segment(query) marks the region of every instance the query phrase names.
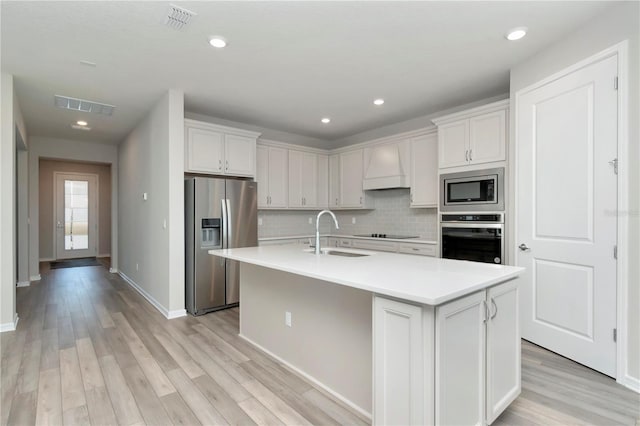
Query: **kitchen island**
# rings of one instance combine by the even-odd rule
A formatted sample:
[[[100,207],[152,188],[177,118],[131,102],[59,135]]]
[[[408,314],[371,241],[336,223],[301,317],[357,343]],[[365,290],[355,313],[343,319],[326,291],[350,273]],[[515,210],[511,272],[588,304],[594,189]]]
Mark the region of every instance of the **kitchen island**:
[[[209,253],[241,262],[240,279],[240,335],[330,392],[360,412],[372,416],[373,424],[489,424],[520,394],[520,342],[518,322],[518,289],[516,279],[522,268],[362,250],[333,249],[333,254],[317,255],[296,245],[213,250]]]

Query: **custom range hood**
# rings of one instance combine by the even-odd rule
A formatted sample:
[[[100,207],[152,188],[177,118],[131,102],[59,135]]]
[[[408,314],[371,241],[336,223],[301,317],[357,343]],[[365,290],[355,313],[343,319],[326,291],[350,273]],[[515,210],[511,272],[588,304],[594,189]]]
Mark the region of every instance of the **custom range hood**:
[[[410,148],[409,141],[404,141],[400,142],[383,144],[364,149],[364,159],[365,171],[363,185],[363,190],[374,190],[400,188],[410,188],[409,170],[410,164]]]

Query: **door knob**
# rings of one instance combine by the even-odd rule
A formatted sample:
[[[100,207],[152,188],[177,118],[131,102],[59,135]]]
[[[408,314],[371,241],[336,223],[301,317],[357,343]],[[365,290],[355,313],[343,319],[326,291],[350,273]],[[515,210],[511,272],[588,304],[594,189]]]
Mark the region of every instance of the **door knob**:
[[[518,246],[518,248],[522,251],[527,251],[531,249],[525,244],[523,243]]]

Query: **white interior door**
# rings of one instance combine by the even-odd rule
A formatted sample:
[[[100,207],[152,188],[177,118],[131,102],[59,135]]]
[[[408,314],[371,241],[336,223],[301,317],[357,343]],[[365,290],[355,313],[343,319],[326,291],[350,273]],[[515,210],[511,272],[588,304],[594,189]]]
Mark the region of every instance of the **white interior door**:
[[[616,323],[616,261],[614,257],[617,227],[617,178],[611,161],[617,156],[617,91],[613,85],[617,73],[617,55],[592,64],[518,96],[517,101],[517,217],[516,262],[527,269],[522,278],[522,337],[610,376],[616,375],[616,346],[614,338]]]
[[[55,173],[55,206],[54,234],[56,253],[56,259],[62,259],[92,257],[97,255],[97,192],[98,184],[96,175],[68,173]]]

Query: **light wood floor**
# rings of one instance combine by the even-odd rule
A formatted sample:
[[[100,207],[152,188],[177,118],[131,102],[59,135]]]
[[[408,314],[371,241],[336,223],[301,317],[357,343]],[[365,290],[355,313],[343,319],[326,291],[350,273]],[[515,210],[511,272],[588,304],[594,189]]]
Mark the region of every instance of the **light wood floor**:
[[[368,424],[367,420],[237,337],[238,325],[237,308],[195,318],[191,316],[168,321],[116,275],[111,274],[103,267],[82,267],[42,271],[43,281],[16,290],[19,318],[18,331],[1,334],[1,381],[0,420],[2,425],[65,424],[123,425],[214,424],[282,424],[301,425]],[[544,425],[559,424],[637,424],[640,413],[640,396],[616,384],[613,380],[526,342],[523,346],[523,393],[494,424]]]

